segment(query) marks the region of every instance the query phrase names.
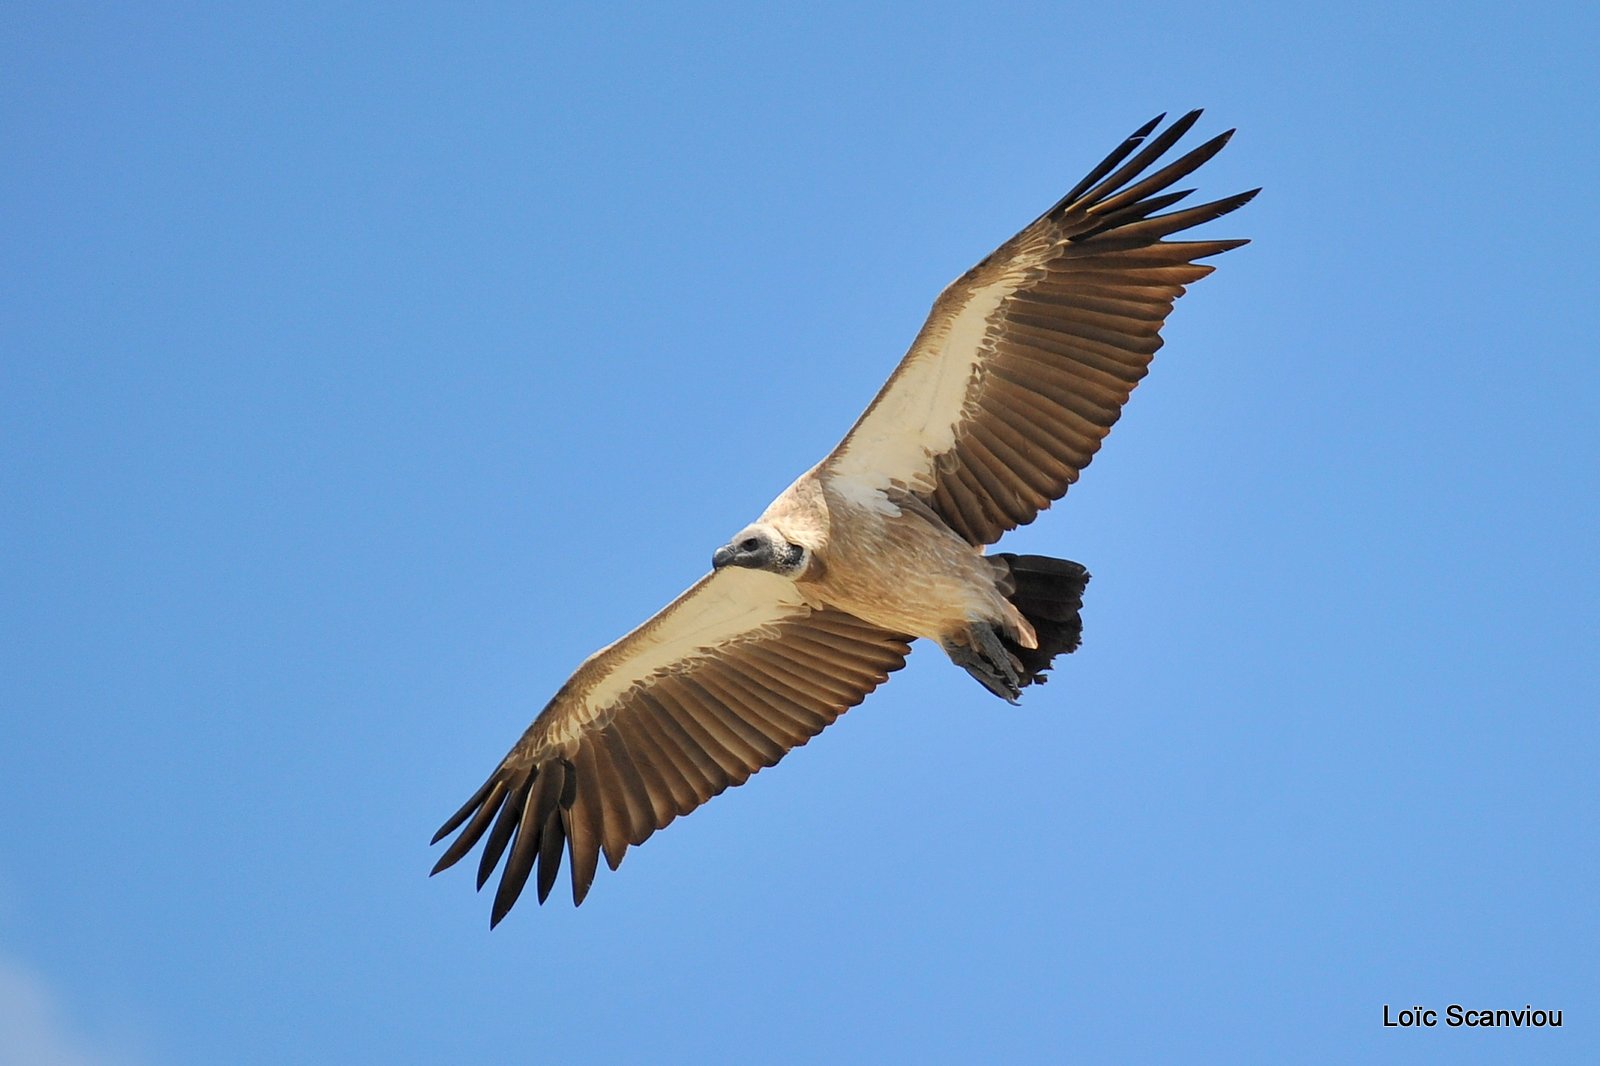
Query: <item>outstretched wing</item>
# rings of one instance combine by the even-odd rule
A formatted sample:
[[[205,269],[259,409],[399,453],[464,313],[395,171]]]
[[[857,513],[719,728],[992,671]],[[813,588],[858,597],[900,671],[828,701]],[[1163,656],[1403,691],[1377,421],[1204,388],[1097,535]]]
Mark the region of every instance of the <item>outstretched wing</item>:
[[[956,531],[975,545],[990,544],[1058,500],[1088,465],[1159,346],[1164,321],[1186,286],[1214,269],[1196,262],[1248,242],[1241,240],[1170,241],[1163,238],[1229,213],[1253,198],[1255,191],[1160,215],[1194,190],[1166,191],[1216,154],[1232,135],[1231,129],[1156,171],[1147,173],[1200,116],[1194,110],[1148,141],[1163,115],[1136,131],[1053,207],[946,289],[900,366],[844,440],[823,464],[823,472],[841,490],[866,498],[893,489],[915,492]]]
[[[435,834],[434,843],[460,829],[432,872],[436,873],[458,862],[487,834],[476,878],[480,889],[505,857],[490,924],[498,924],[534,875],[541,904],[549,894],[566,851],[575,904],[582,902],[596,873],[601,850],[614,870],[628,848],[806,742],[904,665],[909,640],[839,612],[806,604],[792,581],[764,572],[730,567],[707,576],[638,629],[589,658],[550,702],[479,790]]]

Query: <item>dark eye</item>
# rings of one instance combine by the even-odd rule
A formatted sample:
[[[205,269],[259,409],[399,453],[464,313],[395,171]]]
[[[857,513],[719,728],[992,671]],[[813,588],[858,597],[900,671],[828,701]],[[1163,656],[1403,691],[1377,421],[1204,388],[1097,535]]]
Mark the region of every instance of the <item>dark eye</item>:
[[[755,538],[747,538],[739,543],[738,547],[740,551],[749,552],[753,552],[759,548],[760,544],[759,540]]]

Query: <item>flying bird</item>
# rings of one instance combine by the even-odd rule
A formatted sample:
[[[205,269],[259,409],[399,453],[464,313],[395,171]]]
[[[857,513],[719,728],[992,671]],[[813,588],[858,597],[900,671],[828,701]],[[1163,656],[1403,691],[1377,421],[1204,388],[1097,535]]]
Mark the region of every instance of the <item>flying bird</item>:
[[[549,702],[485,782],[433,837],[435,844],[459,829],[432,872],[451,867],[483,840],[476,881],[480,890],[504,859],[490,922],[498,925],[533,876],[541,904],[552,890],[565,852],[575,905],[586,897],[602,854],[614,871],[630,847],[808,741],[903,666],[914,638],[931,639],[990,692],[1012,703],[1079,643],[1086,570],[1078,563],[1035,555],[985,554],[985,548],[1059,499],[1089,463],[1162,342],[1161,327],[1184,288],[1213,271],[1199,261],[1247,243],[1244,239],[1167,240],[1245,205],[1257,190],[1169,212],[1193,190],[1169,190],[1222,150],[1232,129],[1155,169],[1201,114],[1194,110],[1156,134],[1164,115],[1140,127],[1053,206],[945,289],[897,369],[840,444],[712,555],[712,571],[644,624],[588,658]]]

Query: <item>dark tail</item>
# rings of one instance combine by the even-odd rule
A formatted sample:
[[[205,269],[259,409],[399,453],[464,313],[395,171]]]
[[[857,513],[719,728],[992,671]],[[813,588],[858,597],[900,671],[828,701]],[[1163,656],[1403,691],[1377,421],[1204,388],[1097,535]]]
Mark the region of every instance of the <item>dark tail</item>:
[[[1074,651],[1081,644],[1082,624],[1080,615],[1084,592],[1091,576],[1079,563],[1044,556],[998,553],[989,558],[1006,572],[999,579],[1000,588],[1034,628],[1038,639],[1038,648],[1024,648],[1008,637],[1001,636],[1001,643],[1022,665],[1021,686],[1046,683],[1045,675],[1056,656]]]

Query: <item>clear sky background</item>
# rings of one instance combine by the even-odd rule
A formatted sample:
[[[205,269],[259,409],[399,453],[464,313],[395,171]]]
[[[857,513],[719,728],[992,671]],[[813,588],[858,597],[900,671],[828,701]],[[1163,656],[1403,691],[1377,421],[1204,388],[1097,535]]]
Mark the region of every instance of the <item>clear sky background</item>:
[[[0,559],[0,1062],[82,1064],[357,1062],[1600,1061],[1600,921],[1597,917],[1597,400],[1594,308],[1600,96],[1592,5],[960,5],[643,8],[12,3],[0,31]],[[1145,118],[1206,106],[1193,142],[1234,125],[1241,133],[1199,177],[1205,193],[1266,192],[1207,233],[1254,238],[1179,303],[1152,373],[1080,485],[1008,546],[1079,558],[1093,571],[1084,648],[1017,709],[994,700],[932,648],[814,743],[631,852],[579,909],[527,900],[492,934],[466,869],[428,880],[429,841],[583,656],[644,619],[707,569],[710,552],[838,439],[895,364],[940,288],[1041,210]],[[1565,1028],[1535,1032],[1385,1031],[1383,1005],[1562,1008]]]

